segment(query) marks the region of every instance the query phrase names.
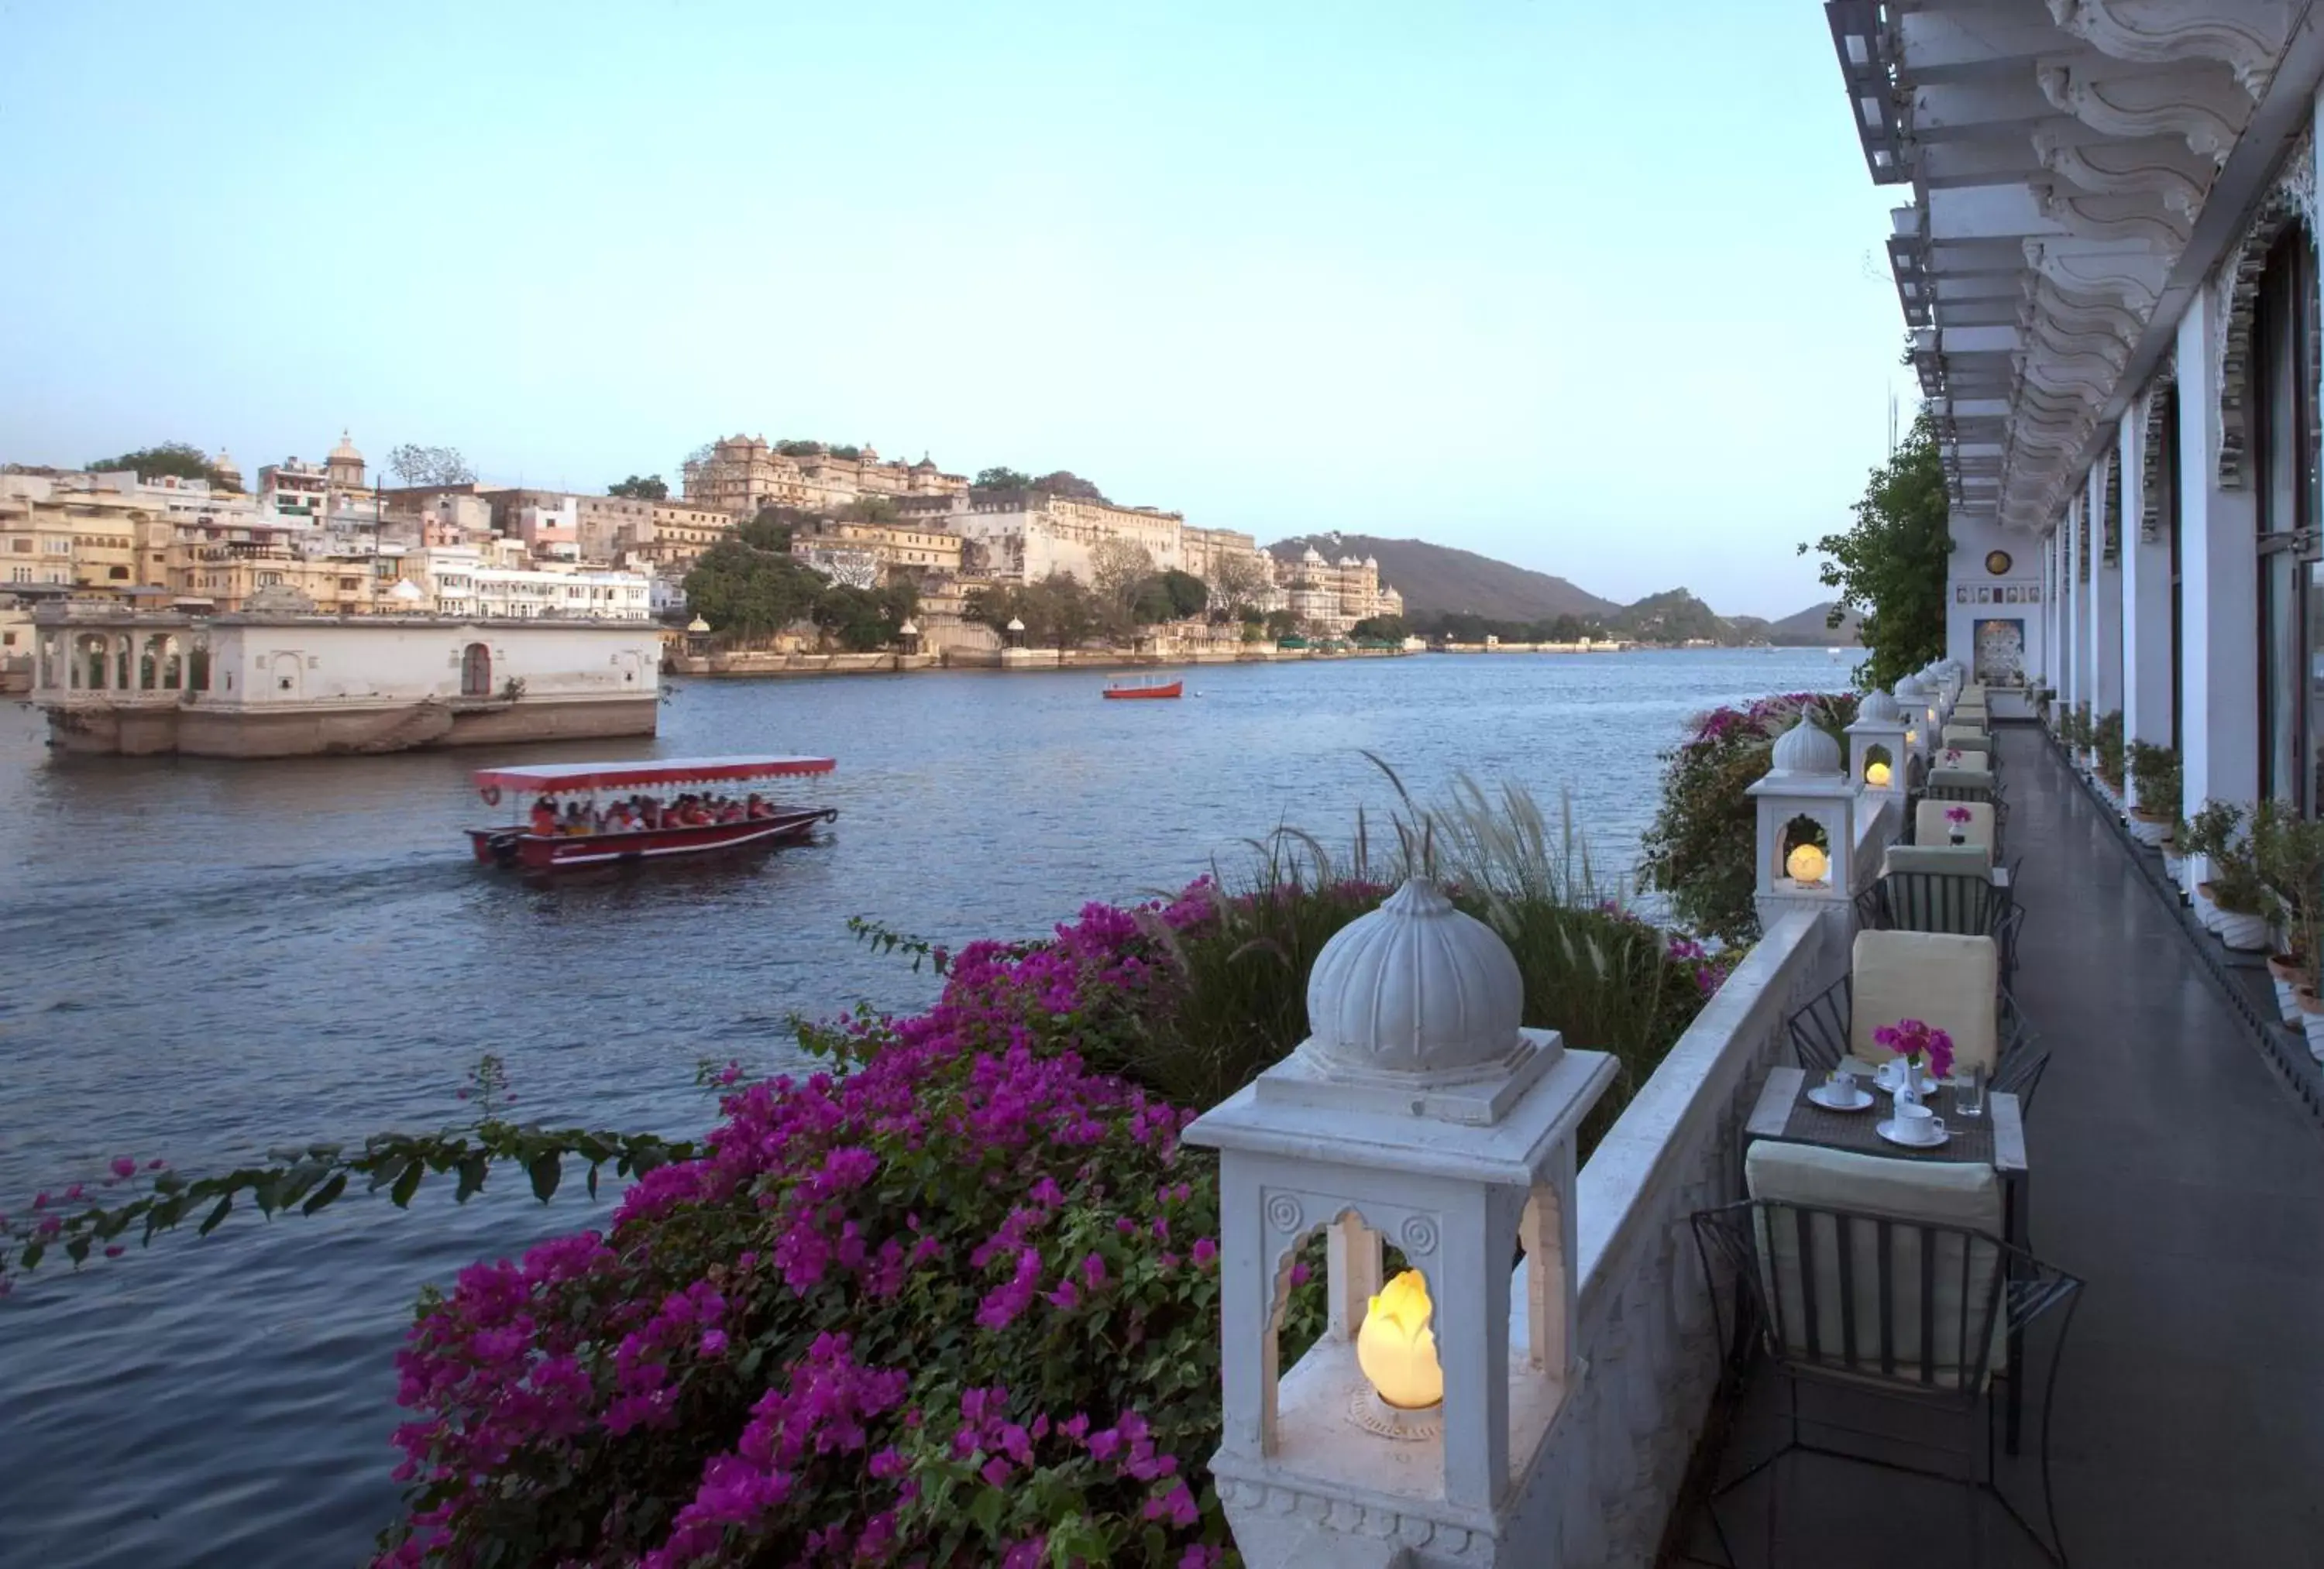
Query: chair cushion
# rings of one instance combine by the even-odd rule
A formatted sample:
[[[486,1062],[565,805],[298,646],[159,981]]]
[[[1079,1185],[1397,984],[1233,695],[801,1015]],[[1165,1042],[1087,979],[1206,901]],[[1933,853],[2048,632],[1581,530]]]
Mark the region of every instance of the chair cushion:
[[[1954,734],[1940,741],[1940,752],[1946,749],[1957,750],[1966,755],[1989,756],[1993,750],[1993,744],[1989,734],[1978,732],[1968,734]]]
[[[1949,1235],[1929,1238],[1914,1222],[1961,1228],[1998,1240],[2004,1227],[2003,1190],[1994,1169],[1982,1162],[1913,1161],[1762,1138],[1750,1145],[1746,1157],[1747,1192],[1754,1198],[1891,1220],[1888,1255],[1887,1323],[1883,1326],[1879,1231],[1868,1223],[1849,1225],[1849,1271],[1840,1269],[1840,1225],[1831,1215],[1808,1216],[1807,1268],[1796,1216],[1759,1214],[1755,1239],[1762,1281],[1788,1353],[1857,1377],[1918,1383],[1923,1362],[1923,1243],[1929,1243],[1929,1381],[1941,1388],[1958,1388],[1971,1332],[1992,1313],[1989,1372],[2001,1370],[2006,1351],[2004,1317],[1990,1300],[2000,1251]],[[1894,1358],[1893,1371],[1882,1367],[1884,1344]],[[1852,1301],[1843,1312],[1843,1279]]]
[[[1915,872],[1975,876],[1989,879],[1992,864],[1991,848],[1978,843],[1954,847],[1941,841],[1932,845],[1893,845],[1886,854],[1883,873]]]
[[[1982,725],[1951,722],[1944,726],[1941,733],[1941,744],[1949,744],[1958,741],[1989,741],[1989,733]]]
[[[1982,1065],[1989,1073],[1997,1062],[1998,950],[1990,937],[1896,931],[1864,931],[1856,935],[1851,956],[1852,990],[1849,1032],[1850,1055],[1877,1067],[1895,1055],[1874,1041],[1874,1031],[1915,1018],[1944,1030],[1952,1039],[1956,1069]]]
[[[1989,857],[1994,838],[1993,808],[1987,801],[1958,802],[1923,798],[1915,805],[1914,823],[1915,843],[1923,846],[1948,846],[1950,830],[1945,813],[1954,807],[1963,807],[1971,814],[1964,829],[1965,842],[1986,847]],[[1932,769],[1928,781],[1932,785],[1941,782],[1939,776],[1953,771]],[[1989,779],[1976,779],[1963,783],[1990,784]]]

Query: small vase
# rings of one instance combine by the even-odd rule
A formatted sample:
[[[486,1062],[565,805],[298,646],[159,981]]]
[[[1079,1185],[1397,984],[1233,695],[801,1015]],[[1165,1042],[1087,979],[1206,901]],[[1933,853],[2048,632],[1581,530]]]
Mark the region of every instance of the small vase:
[[[1949,842],[1950,846],[1957,848],[1963,847],[1966,841],[1965,831],[1957,828],[1950,830],[1949,835]]]

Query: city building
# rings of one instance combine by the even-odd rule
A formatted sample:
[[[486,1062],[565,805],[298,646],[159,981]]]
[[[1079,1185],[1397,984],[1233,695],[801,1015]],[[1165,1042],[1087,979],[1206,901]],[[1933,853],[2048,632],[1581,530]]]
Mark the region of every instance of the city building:
[[[957,575],[961,570],[963,538],[958,533],[918,523],[818,518],[794,528],[791,547],[793,554],[824,571],[823,561],[848,557],[868,557],[874,568],[874,581],[895,574],[923,578],[932,575]]]
[[[0,473],[0,588],[36,584],[67,587],[121,598],[141,586],[139,542],[162,514],[137,498],[91,484],[86,474]]]
[[[427,547],[404,553],[396,560],[400,578],[421,591],[419,598],[405,602],[411,611],[450,617],[499,619],[648,620],[653,614],[650,579],[641,573],[567,567],[560,570],[524,564],[523,552],[508,550],[503,548],[485,549],[465,546]]]
[[[1344,637],[1360,620],[1404,613],[1400,592],[1380,583],[1377,559],[1345,556],[1331,562],[1311,546],[1293,563],[1277,567],[1283,577],[1286,607],[1306,628],[1322,636]]]
[[[268,605],[240,615],[144,612],[88,602],[44,603],[32,612],[37,659],[32,698],[48,714],[52,739],[67,751],[257,757],[655,733],[658,717],[660,632],[649,622],[379,615],[347,620],[312,613],[295,593],[277,592]]]
[[[683,495],[687,501],[746,520],[764,507],[779,506],[820,512],[835,511],[862,496],[965,495],[970,486],[966,476],[945,473],[927,457],[914,464],[882,460],[868,445],[848,456],[816,443],[787,444],[794,452],[778,451],[761,436],[736,436],[713,443],[703,458],[688,461],[683,471]]]

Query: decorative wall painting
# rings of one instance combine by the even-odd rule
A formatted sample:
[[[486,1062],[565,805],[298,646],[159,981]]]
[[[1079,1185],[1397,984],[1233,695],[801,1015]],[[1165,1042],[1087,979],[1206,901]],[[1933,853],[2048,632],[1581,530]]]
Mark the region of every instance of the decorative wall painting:
[[[1975,623],[1973,641],[1973,669],[1976,681],[1995,685],[2022,685],[2024,679],[2024,620],[2021,619],[1981,619]]]

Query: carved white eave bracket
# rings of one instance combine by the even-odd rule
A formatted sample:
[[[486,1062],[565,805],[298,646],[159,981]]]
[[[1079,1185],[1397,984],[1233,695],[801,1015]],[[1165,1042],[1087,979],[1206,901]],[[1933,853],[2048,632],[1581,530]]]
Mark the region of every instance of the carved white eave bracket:
[[[2154,197],[2167,212],[2190,223],[2199,215],[2218,167],[2211,160],[2195,154],[2176,138],[2153,135],[2117,140],[2089,141],[2080,128],[2052,124],[2036,128],[2031,140],[2041,166],[2093,196]]]
[[[2096,243],[2082,238],[2031,238],[2023,243],[2028,265],[2052,284],[2077,298],[2098,297],[2111,298],[2143,323],[2151,317],[2173,260],[2143,241]]]
[[[2193,60],[2212,60],[2226,63],[2237,83],[2255,103],[2264,96],[2288,42],[2295,17],[2294,8],[2283,0],[2047,0],[2055,24],[2111,59],[2158,64]]]
[[[2030,179],[2026,183],[2041,216],[2078,237],[2093,240],[2141,243],[2163,248],[2175,257],[2187,244],[2192,224],[2185,214],[2166,206],[2160,197],[2145,194],[2130,195],[2093,193],[2064,176],[2049,174]]]
[[[2213,61],[2191,60],[2162,69],[2146,69],[2080,59],[2052,59],[2036,61],[2036,79],[2052,106],[2092,129],[2118,137],[2169,136],[2183,142],[2189,151],[2216,167],[2223,165],[2247,122],[2255,104],[2227,68]]]

